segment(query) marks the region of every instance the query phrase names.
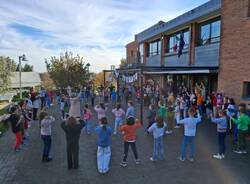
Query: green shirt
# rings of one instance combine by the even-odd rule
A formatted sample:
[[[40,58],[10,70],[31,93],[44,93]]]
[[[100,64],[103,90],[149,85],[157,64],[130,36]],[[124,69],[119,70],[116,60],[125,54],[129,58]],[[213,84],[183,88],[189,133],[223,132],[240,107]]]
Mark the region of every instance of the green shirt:
[[[250,126],[250,119],[246,114],[242,114],[237,118],[239,119],[232,118],[233,123],[237,124],[237,126],[238,130],[247,131],[248,129],[249,124]]]
[[[158,111],[158,115],[163,118],[167,118],[167,108],[165,106],[161,106]]]

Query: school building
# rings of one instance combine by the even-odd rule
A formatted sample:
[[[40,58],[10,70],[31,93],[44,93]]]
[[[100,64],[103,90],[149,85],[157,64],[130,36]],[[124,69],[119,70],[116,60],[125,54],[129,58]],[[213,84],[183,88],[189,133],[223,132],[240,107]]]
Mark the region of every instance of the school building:
[[[173,87],[173,89],[183,84],[192,89],[196,83],[204,83],[209,91],[225,92],[229,97],[233,97],[238,102],[250,102],[250,0],[239,0],[235,1],[229,0],[211,0],[206,3],[183,14],[167,22],[159,21],[158,23],[135,35],[135,40],[126,45],[127,62],[125,66],[119,70],[127,73],[142,70],[145,81],[150,79],[158,82],[160,86],[164,88]]]

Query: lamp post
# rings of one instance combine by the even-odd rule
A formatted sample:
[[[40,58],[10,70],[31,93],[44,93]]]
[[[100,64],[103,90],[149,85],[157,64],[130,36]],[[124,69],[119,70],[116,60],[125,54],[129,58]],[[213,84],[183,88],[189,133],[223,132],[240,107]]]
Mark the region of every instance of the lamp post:
[[[19,87],[20,99],[22,99],[22,93],[21,78],[21,69],[22,69],[21,65],[21,61],[27,61],[25,54],[21,55],[23,56],[19,56]]]

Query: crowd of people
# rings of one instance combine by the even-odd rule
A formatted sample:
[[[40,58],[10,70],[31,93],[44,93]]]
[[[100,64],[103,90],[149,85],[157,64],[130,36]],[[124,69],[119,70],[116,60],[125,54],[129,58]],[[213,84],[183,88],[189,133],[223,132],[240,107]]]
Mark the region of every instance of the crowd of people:
[[[1,116],[0,121],[7,121],[11,122],[12,131],[15,135],[15,140],[14,151],[19,152],[29,139],[29,127],[38,120],[39,124],[40,132],[44,147],[42,153],[42,162],[48,162],[53,161],[50,152],[52,140],[52,125],[55,120],[53,116],[49,115],[48,109],[54,104],[61,110],[61,128],[65,133],[66,141],[68,169],[77,169],[79,166],[79,140],[83,127],[87,134],[96,133],[98,137],[97,146],[97,167],[99,172],[103,174],[108,173],[111,154],[111,136],[121,135],[124,143],[124,151],[122,160],[120,164],[123,168],[127,166],[127,157],[130,146],[135,158],[135,164],[140,164],[140,160],[138,154],[136,146],[137,134],[137,130],[143,126],[143,120],[139,120],[136,116],[135,99],[141,100],[143,98],[145,107],[148,108],[147,118],[148,123],[145,127],[145,134],[148,135],[152,134],[154,140],[153,153],[150,160],[154,162],[158,160],[164,160],[164,136],[172,134],[173,130],[184,126],[184,133],[179,160],[184,161],[187,159],[186,152],[188,145],[190,148],[189,161],[193,162],[195,157],[195,146],[196,127],[199,122],[206,121],[217,124],[218,140],[218,152],[212,156],[217,159],[224,159],[226,151],[226,137],[230,132],[233,136],[234,152],[238,154],[247,154],[247,136],[250,136],[249,132],[250,120],[245,103],[236,106],[234,99],[228,97],[222,93],[214,93],[208,94],[204,84],[196,84],[194,90],[190,90],[183,85],[179,87],[176,94],[172,92],[163,95],[162,90],[158,85],[145,84],[142,89],[137,86],[129,85],[121,89],[117,90],[112,86],[105,88],[101,85],[98,89],[98,93],[91,85],[82,86],[74,90],[69,86],[67,88],[48,93],[43,87],[38,94],[33,88],[26,99],[22,100],[17,104],[10,107],[10,114]],[[108,111],[112,112],[114,116],[114,122],[111,126],[111,117],[106,116]],[[121,102],[125,102],[126,110],[117,100],[119,95],[121,98]],[[97,115],[98,126],[94,128],[95,114]],[[108,109],[107,102],[110,102],[114,108]]]

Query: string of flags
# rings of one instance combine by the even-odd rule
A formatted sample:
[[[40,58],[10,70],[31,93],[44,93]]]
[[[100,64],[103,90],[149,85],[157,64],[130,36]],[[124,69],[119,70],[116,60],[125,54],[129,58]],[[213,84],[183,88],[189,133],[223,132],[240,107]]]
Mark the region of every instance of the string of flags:
[[[138,80],[138,75],[140,74],[136,73],[133,75],[127,75],[129,76],[124,75],[124,74],[120,76],[122,80],[123,81],[127,83],[132,83]],[[116,78],[120,77],[119,76],[119,73],[116,69],[114,72]]]

